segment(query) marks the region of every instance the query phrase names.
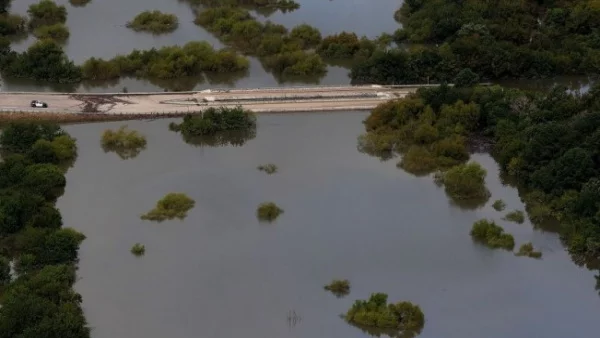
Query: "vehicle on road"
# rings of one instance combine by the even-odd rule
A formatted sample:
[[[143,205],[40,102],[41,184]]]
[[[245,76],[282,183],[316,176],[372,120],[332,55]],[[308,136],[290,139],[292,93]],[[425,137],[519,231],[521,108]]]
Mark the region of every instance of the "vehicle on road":
[[[36,108],[46,108],[48,107],[47,103],[40,101],[36,100],[32,100],[30,106]]]

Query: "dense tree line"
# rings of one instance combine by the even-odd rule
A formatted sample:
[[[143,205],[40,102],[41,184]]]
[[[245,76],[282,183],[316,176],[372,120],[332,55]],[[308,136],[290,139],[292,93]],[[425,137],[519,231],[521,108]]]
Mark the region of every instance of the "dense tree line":
[[[76,142],[57,125],[29,123],[16,123],[6,127],[0,137],[0,144],[3,160],[0,164],[0,240],[3,249],[0,253],[7,257],[0,257],[0,287],[4,290],[0,310],[0,338],[27,337],[72,338],[87,338],[91,335],[81,307],[81,296],[71,288],[76,278],[75,273],[79,244],[86,237],[72,229],[62,228],[62,216],[53,203],[61,194],[66,182],[63,171],[59,165],[76,157]],[[14,274],[7,266],[11,260],[14,264]]]
[[[271,9],[280,10],[283,12],[292,11],[300,8],[300,5],[296,2],[292,0],[188,0],[193,4],[197,4],[202,5],[207,7],[228,6],[242,7],[257,8],[267,8]]]
[[[378,51],[368,60],[355,66],[351,75],[354,82],[392,83],[411,83],[431,81],[451,81],[462,69],[469,68],[485,79],[546,77],[561,74],[584,74],[597,73],[600,68],[600,9],[594,0],[572,1],[519,1],[503,0],[483,2],[477,1],[434,0],[429,1],[409,0],[404,2],[399,14],[403,27],[393,34],[395,41],[400,44],[409,43],[409,48],[402,47],[389,51]]]
[[[403,161],[425,162],[425,166],[429,171],[440,168],[440,164],[453,164],[468,159],[467,140],[484,137],[492,141],[492,151],[504,172],[518,182],[532,223],[540,225],[549,220],[560,220],[561,235],[577,262],[582,262],[587,258],[600,258],[600,138],[600,86],[596,85],[583,95],[574,94],[562,87],[556,87],[546,93],[533,93],[498,87],[453,88],[446,86],[429,89],[422,89],[416,94],[401,100],[384,103],[374,110],[365,122],[368,133],[360,138],[362,148],[373,152],[384,151],[387,158],[394,152],[405,153]],[[441,149],[448,149],[441,155],[436,144],[448,138],[452,141]],[[418,149],[421,155],[409,157],[410,149]]]

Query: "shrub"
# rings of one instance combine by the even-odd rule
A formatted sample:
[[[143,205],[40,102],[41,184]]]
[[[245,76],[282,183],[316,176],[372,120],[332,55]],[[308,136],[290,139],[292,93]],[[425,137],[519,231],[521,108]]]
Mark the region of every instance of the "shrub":
[[[6,258],[2,256],[0,256],[0,291],[2,286],[9,284],[12,278],[11,276],[11,272],[10,261]]]
[[[426,148],[419,146],[411,146],[407,152],[403,155],[401,161],[396,165],[401,168],[407,172],[413,174],[417,176],[424,175],[428,174],[437,168],[438,165],[436,159]]]
[[[50,0],[41,0],[39,3],[30,5],[28,11],[29,16],[30,20],[29,24],[31,28],[36,28],[41,26],[52,25],[61,23],[64,24],[67,18],[67,12],[65,6],[59,6],[54,2]]]
[[[414,334],[420,332],[424,325],[424,315],[419,306],[408,302],[400,302],[393,304],[387,304],[387,294],[381,293],[375,293],[370,296],[369,301],[357,300],[347,312],[345,316],[346,321],[360,327],[381,329],[390,331],[390,336],[395,336],[401,333]]]
[[[524,223],[525,219],[524,211],[516,210],[508,213],[507,213],[503,219],[509,221],[514,222],[520,224]]]
[[[171,220],[176,218],[182,220],[187,216],[187,212],[193,208],[195,204],[194,200],[182,193],[169,193],[156,203],[156,207],[147,213],[141,216],[141,220],[148,220],[161,222],[167,220]]]
[[[184,136],[189,137],[211,135],[221,132],[232,131],[240,131],[256,128],[256,118],[253,113],[239,106],[234,108],[221,107],[217,108],[211,107],[206,110],[200,115],[189,115],[184,118],[181,124],[170,123],[169,128],[173,131],[181,132]]]
[[[275,203],[271,202],[266,202],[268,203],[261,203],[257,209],[257,216],[259,220],[264,221],[271,222],[275,220],[278,216],[284,212],[283,209],[279,208]]]
[[[260,171],[263,171],[268,174],[272,174],[276,173],[278,169],[276,165],[274,164],[268,164],[264,165],[261,165],[256,168]]]
[[[0,37],[7,36],[22,34],[26,32],[27,26],[27,19],[23,16],[11,14],[4,14],[0,13]]]
[[[163,13],[157,10],[152,11],[145,11],[137,15],[131,22],[127,23],[127,27],[137,31],[142,31],[151,32],[155,34],[165,33],[174,31],[178,26],[178,19],[176,15]]]
[[[503,211],[505,209],[506,205],[504,201],[502,200],[496,200],[492,205],[493,208],[497,211]]]
[[[145,136],[134,130],[128,130],[126,126],[122,126],[117,130],[115,131],[108,129],[104,131],[101,142],[103,150],[106,152],[115,152],[123,159],[135,158],[146,146],[146,140]]]
[[[324,286],[324,289],[331,292],[339,298],[349,294],[350,290],[350,284],[348,280],[334,280],[329,284]]]
[[[132,254],[139,257],[145,254],[145,246],[139,243],[135,243],[130,250]]]
[[[504,229],[493,222],[483,219],[474,223],[470,233],[471,237],[475,240],[491,248],[502,248],[508,250],[512,250],[515,244],[513,236],[509,234],[504,233]]]
[[[446,193],[452,198],[458,200],[468,200],[489,198],[490,194],[488,190],[485,186],[485,177],[487,173],[485,169],[481,167],[478,163],[473,162],[471,163],[458,165],[451,168],[443,174],[442,182],[445,188]]]
[[[68,28],[64,24],[60,23],[55,23],[57,24],[41,26],[36,28],[33,33],[36,38],[41,39],[51,39],[60,42],[62,42],[68,39],[70,35]]]
[[[529,243],[522,244],[519,249],[519,251],[514,255],[519,256],[526,256],[532,258],[538,259],[542,257],[542,252],[538,251],[535,251],[532,242],[527,242]]]

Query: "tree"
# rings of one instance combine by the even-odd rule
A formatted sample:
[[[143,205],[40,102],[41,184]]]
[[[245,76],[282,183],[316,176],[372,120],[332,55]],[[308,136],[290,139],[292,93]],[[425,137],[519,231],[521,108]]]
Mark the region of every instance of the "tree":
[[[469,68],[464,68],[466,69],[463,69],[458,73],[454,79],[454,85],[459,88],[464,87],[472,87],[478,83],[479,81],[479,76]]]
[[[6,258],[2,256],[0,256],[0,287],[7,285],[11,282],[12,277],[11,276],[11,272],[10,261]]]
[[[9,124],[3,131],[0,137],[0,145],[3,151],[14,153],[19,153],[23,154],[30,150],[37,141],[41,139],[52,141],[59,136],[64,135],[64,131],[57,124],[25,122],[15,122]]]
[[[303,24],[294,27],[290,32],[290,37],[297,40],[301,41],[302,49],[310,48],[314,48],[321,42],[322,38],[321,34],[319,30],[307,24]]]
[[[13,234],[23,229],[28,222],[37,212],[44,202],[44,198],[30,192],[15,190],[10,190],[8,191],[0,192],[0,236]]]
[[[459,200],[464,200],[484,198],[488,198],[490,194],[485,185],[485,179],[487,171],[475,162],[471,162],[471,163],[458,165],[451,168],[443,174],[443,183],[447,194],[453,198]]]
[[[39,139],[27,153],[27,158],[36,163],[47,163],[56,164],[60,161],[55,151],[54,147],[50,141],[43,139]]]
[[[30,191],[45,197],[46,199],[50,201],[54,200],[62,194],[62,190],[66,184],[66,180],[63,173],[57,166],[50,164],[35,164],[26,168],[24,177],[23,178],[23,186]]]
[[[39,3],[30,5],[28,11],[30,19],[30,27],[33,28],[51,25],[59,23],[66,23],[67,13],[65,6],[59,6],[54,2],[50,0],[41,0]]]

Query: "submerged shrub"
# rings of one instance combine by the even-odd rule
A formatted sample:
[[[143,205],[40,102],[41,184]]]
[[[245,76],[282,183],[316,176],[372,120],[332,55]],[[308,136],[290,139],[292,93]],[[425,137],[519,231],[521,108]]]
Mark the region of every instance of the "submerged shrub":
[[[122,126],[117,130],[115,131],[108,129],[104,131],[101,142],[103,150],[106,152],[115,152],[123,159],[135,158],[146,146],[146,140],[145,136],[134,130],[128,130],[126,126]]]
[[[339,280],[335,279],[329,284],[324,286],[324,289],[331,292],[339,298],[349,294],[350,290],[350,284],[348,280]]]
[[[514,255],[519,256],[526,256],[532,258],[538,259],[542,257],[542,252],[540,251],[535,251],[532,242],[527,242],[529,243],[522,244],[519,249],[519,251]]]
[[[525,215],[523,211],[519,210],[515,210],[515,211],[510,212],[505,215],[504,220],[514,222],[520,224],[524,223],[525,219]]]
[[[41,0],[39,3],[30,5],[28,11],[29,16],[30,20],[29,24],[31,28],[36,28],[42,26],[49,25],[53,25],[59,23],[65,23],[67,18],[67,12],[65,6],[57,5],[54,1],[48,0]]]
[[[503,211],[505,209],[506,205],[504,201],[502,200],[496,200],[492,205],[493,208],[497,211]]]
[[[240,106],[232,108],[222,107],[217,108],[211,107],[206,110],[200,115],[189,115],[185,116],[181,124],[171,123],[169,126],[170,130],[180,132],[186,137],[193,137],[198,136],[213,135],[220,132],[233,131],[254,130],[256,127],[256,116],[250,111],[244,109]]]
[[[429,174],[436,169],[438,165],[436,159],[425,147],[417,146],[411,146],[408,150],[402,157],[401,161],[396,165],[401,168],[407,172],[417,176]]]
[[[131,250],[130,250],[132,254],[139,257],[145,254],[145,246],[139,243],[137,243],[132,246]]]
[[[260,171],[263,171],[268,174],[273,174],[277,172],[278,168],[275,164],[268,164],[264,165],[261,165],[256,168]]]
[[[504,229],[493,222],[483,219],[474,223],[470,233],[471,237],[475,240],[491,248],[502,248],[508,250],[513,250],[515,244],[513,236],[510,234],[504,233]]]
[[[35,29],[33,33],[36,38],[41,39],[51,39],[59,42],[63,42],[69,38],[70,34],[67,26],[61,23],[56,23],[56,24],[44,26],[41,26]]]
[[[157,10],[152,11],[145,11],[139,14],[130,22],[128,22],[126,26],[136,31],[144,31],[154,33],[154,34],[165,33],[173,31],[178,28],[178,19],[176,15],[164,13]]]
[[[187,216],[187,212],[194,207],[195,201],[183,193],[170,193],[157,202],[156,207],[147,213],[141,216],[141,220],[148,220],[160,222],[166,220],[171,220],[176,218],[182,220]]]
[[[370,296],[369,301],[361,300],[357,300],[347,312],[345,316],[346,321],[359,327],[370,328],[375,328],[388,331],[390,336],[396,336],[401,333],[412,334],[419,333],[424,325],[424,315],[419,306],[406,301],[393,304],[387,304],[387,294],[381,293],[375,293]]]
[[[475,162],[471,162],[472,163],[458,165],[451,168],[441,176],[441,182],[444,186],[446,193],[452,198],[458,200],[487,199],[491,195],[485,185],[485,177],[487,173],[485,169]]]
[[[273,221],[281,214],[284,212],[283,209],[279,208],[275,203],[271,202],[266,202],[268,203],[264,203],[260,204],[257,210],[257,217],[262,221],[272,222]]]

